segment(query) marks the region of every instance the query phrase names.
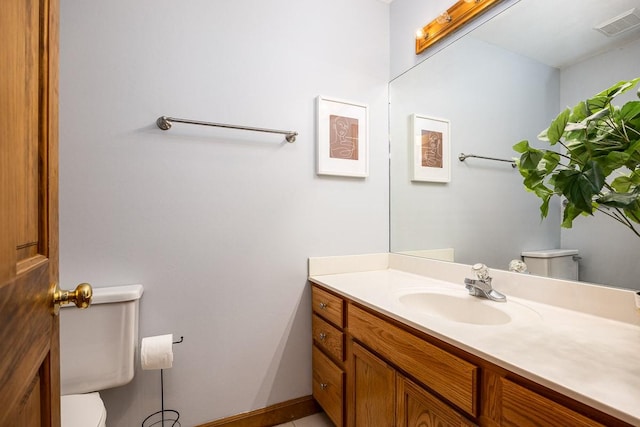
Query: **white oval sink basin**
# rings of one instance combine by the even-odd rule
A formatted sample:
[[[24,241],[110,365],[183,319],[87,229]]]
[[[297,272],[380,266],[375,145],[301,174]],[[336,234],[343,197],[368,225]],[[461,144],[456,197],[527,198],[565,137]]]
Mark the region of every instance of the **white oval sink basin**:
[[[427,290],[422,290],[406,293],[399,296],[399,301],[402,306],[416,312],[454,322],[479,325],[501,325],[510,323],[516,320],[533,320],[541,318],[536,312],[525,306],[512,301],[502,302],[497,302],[469,295],[464,291],[435,289]]]

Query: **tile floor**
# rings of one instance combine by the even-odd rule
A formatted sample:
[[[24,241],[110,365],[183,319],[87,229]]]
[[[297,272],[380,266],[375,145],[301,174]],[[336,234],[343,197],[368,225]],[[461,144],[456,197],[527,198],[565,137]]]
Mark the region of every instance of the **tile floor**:
[[[277,427],[334,427],[333,423],[328,418],[325,413],[321,412],[307,417],[283,424],[276,426]]]

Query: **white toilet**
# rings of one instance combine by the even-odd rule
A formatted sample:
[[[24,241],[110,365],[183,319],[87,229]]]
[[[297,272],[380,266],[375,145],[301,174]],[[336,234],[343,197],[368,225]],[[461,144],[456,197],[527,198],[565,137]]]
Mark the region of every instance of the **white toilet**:
[[[94,288],[91,306],[84,311],[72,306],[63,306],[60,312],[61,397],[62,427],[105,427],[106,411],[98,391],[126,384],[133,379],[136,350],[138,338],[138,317],[139,301],[143,292],[142,284],[102,288]]]
[[[523,260],[527,266],[530,273],[542,276],[571,280],[578,280],[578,250],[574,249],[549,249],[547,250],[526,251],[521,254]]]

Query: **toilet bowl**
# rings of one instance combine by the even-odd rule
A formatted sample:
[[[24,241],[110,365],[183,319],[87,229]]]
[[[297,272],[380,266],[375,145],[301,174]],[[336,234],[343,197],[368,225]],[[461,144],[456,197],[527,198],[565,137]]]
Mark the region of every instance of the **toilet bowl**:
[[[61,396],[61,427],[106,427],[106,410],[103,402],[98,392],[91,393],[66,395]]]
[[[61,427],[106,427],[107,411],[98,391],[123,385],[133,380],[138,337],[138,323],[139,301],[144,291],[140,284],[102,288],[94,288],[91,307],[85,311],[63,306],[60,312],[61,406]]]

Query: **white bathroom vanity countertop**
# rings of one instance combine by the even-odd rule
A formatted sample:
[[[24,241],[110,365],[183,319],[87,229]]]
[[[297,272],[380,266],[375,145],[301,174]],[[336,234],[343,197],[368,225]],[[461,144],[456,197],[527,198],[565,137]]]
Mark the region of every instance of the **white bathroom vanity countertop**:
[[[469,266],[390,254],[377,254],[369,256],[312,258],[309,262],[309,279],[341,295],[516,373],[634,425],[640,425],[640,313],[635,307],[634,292],[598,286],[491,270],[494,288],[508,296],[505,304],[469,296],[476,304],[496,305],[511,316],[511,322],[494,325],[480,325],[447,320],[401,303],[400,296],[421,291],[465,295],[464,276],[470,276]],[[600,306],[614,304],[603,312]]]

